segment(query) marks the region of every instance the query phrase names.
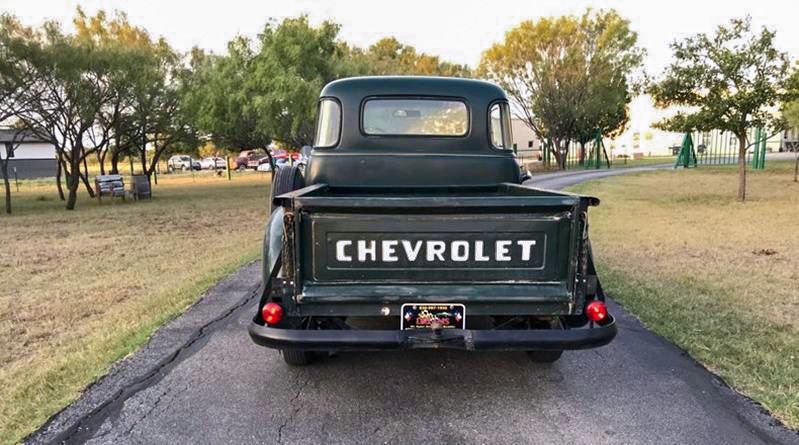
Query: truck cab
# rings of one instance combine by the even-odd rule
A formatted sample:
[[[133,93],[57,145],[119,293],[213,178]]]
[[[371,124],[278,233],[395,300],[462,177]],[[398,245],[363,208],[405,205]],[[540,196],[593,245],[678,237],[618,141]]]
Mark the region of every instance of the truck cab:
[[[605,298],[595,271],[588,236],[587,208],[600,204],[596,198],[527,187],[511,147],[510,108],[503,90],[488,82],[465,79],[430,77],[365,77],[338,80],[325,86],[320,95],[315,142],[304,172],[295,167],[280,169],[272,180],[272,210],[265,232],[263,291],[249,331],[256,344],[281,350],[286,363],[299,366],[328,351],[433,348],[526,351],[534,361],[555,362],[566,349],[583,349],[608,344],[616,334],[615,322],[604,303]]]

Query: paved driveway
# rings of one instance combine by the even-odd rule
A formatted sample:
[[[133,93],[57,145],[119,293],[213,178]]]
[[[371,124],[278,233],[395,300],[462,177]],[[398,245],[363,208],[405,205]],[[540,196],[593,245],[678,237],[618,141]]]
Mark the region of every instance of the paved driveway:
[[[108,376],[90,388],[83,398],[57,416],[29,441],[33,443],[264,443],[309,444],[329,443],[562,444],[726,444],[799,443],[798,435],[779,426],[754,403],[732,391],[679,349],[652,333],[612,301],[609,306],[619,321],[619,336],[609,345],[592,351],[566,352],[561,360],[550,366],[529,363],[524,353],[477,353],[427,350],[385,353],[348,353],[330,357],[308,368],[287,368],[276,351],[256,347],[245,332],[255,308],[260,265],[254,262],[221,282],[183,316],[163,327],[146,347],[116,366]],[[606,175],[643,170],[641,169],[540,175],[531,182],[541,187],[556,188]]]

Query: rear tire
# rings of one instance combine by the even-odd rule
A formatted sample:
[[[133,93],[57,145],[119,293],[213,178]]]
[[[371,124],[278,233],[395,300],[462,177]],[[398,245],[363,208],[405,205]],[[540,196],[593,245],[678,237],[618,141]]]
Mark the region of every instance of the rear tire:
[[[563,352],[562,350],[556,350],[552,351],[527,351],[527,354],[530,360],[536,363],[552,363],[558,360],[562,356]]]
[[[273,174],[272,183],[270,193],[269,206],[271,215],[273,209],[274,197],[305,187],[305,182],[300,169],[295,166],[277,169]]]
[[[281,353],[286,364],[293,366],[305,366],[309,364],[313,361],[313,353],[309,351],[295,350],[281,350]]]

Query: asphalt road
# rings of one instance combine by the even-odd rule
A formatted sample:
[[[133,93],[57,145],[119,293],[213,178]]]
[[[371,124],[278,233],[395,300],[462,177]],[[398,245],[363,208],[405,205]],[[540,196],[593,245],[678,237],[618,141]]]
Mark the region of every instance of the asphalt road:
[[[288,368],[276,351],[254,346],[245,330],[255,309],[260,263],[252,263],[218,284],[186,314],[161,328],[145,348],[116,365],[109,375],[90,387],[81,399],[53,418],[43,429],[28,439],[28,443],[209,443],[263,443],[310,444],[325,443],[564,444],[762,444],[799,444],[799,435],[782,427],[757,405],[732,390],[679,349],[648,330],[616,304],[609,304],[619,323],[619,335],[610,345],[590,351],[566,352],[561,360],[550,366],[530,363],[524,353],[471,353],[463,351],[429,350],[388,353],[348,353],[326,358],[307,368]],[[589,179],[653,168],[544,175],[535,177],[532,183],[544,188],[558,188]]]

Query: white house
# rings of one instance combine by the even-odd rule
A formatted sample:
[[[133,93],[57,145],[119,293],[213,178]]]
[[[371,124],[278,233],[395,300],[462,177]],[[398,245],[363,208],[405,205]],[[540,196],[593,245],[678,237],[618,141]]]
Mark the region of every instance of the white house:
[[[521,119],[513,118],[511,120],[512,146],[518,157],[521,161],[526,162],[540,160],[542,152],[542,143],[535,134]]]
[[[48,142],[44,141],[32,134],[26,133],[19,135],[15,138],[16,130],[10,129],[0,129],[0,159],[8,159],[8,173],[11,178],[15,176],[20,179],[56,176],[57,168],[55,147]]]

